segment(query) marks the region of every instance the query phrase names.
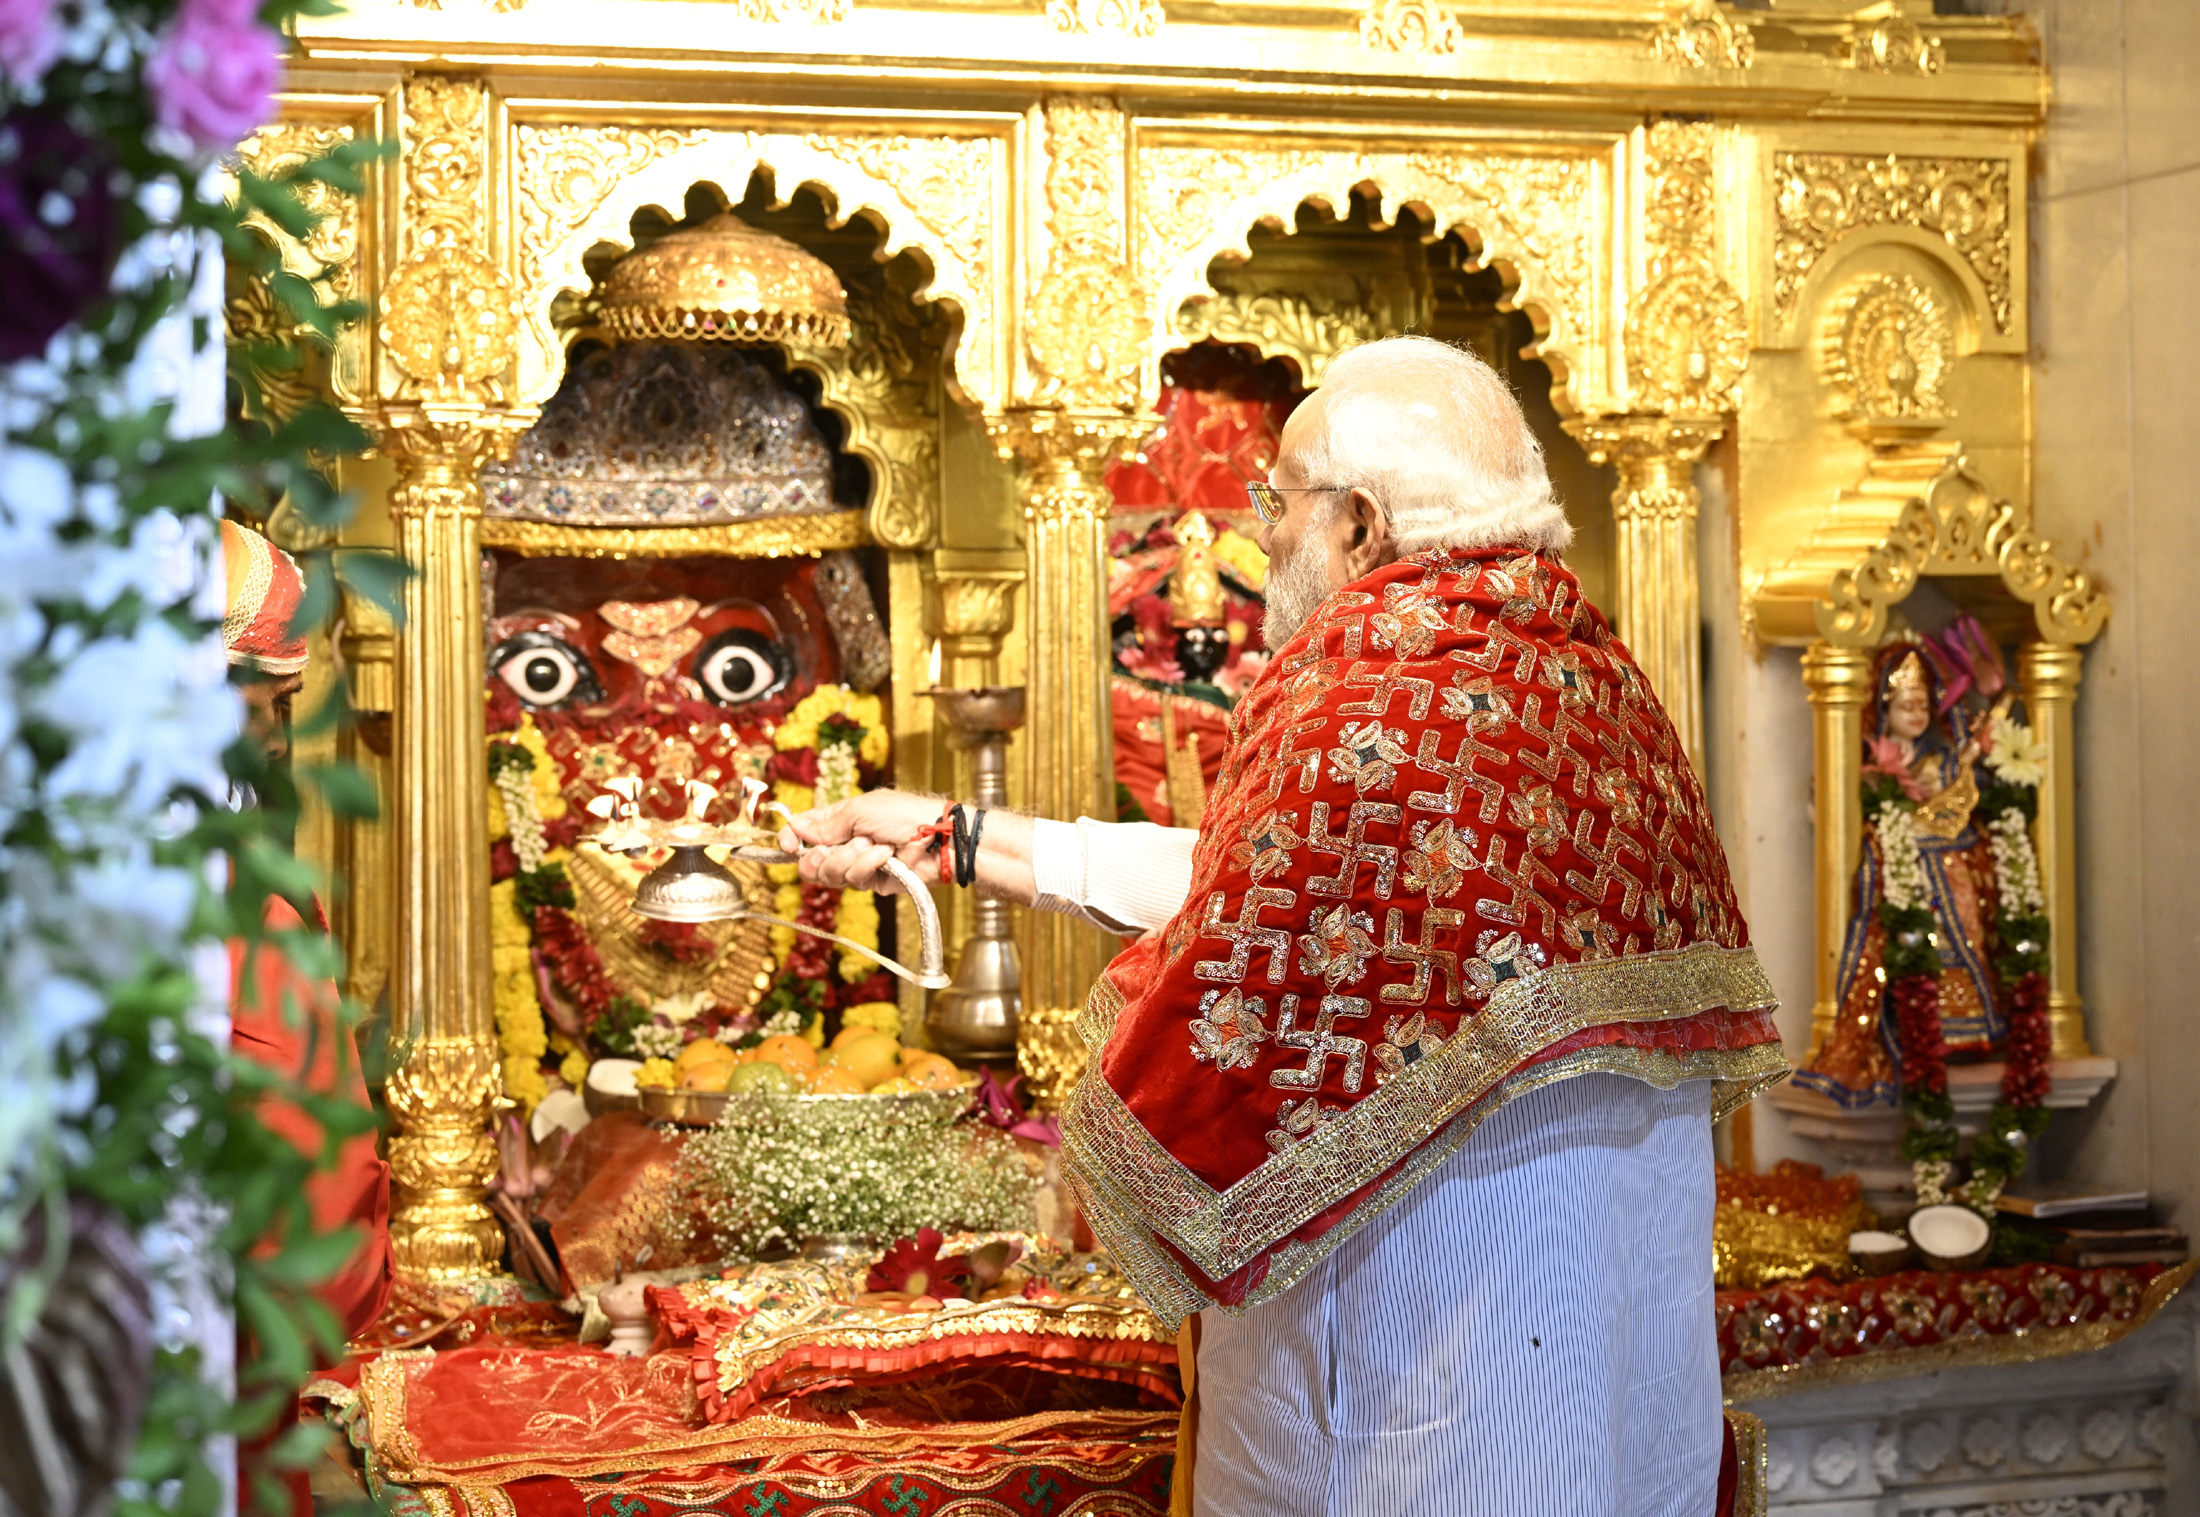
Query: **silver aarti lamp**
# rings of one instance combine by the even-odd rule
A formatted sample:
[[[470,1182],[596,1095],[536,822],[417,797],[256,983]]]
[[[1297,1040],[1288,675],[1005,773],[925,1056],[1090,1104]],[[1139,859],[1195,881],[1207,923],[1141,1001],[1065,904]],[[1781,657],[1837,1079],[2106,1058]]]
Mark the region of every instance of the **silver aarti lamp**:
[[[913,871],[893,859],[886,866],[916,903],[921,937],[920,966],[915,970],[845,937],[753,909],[738,879],[709,856],[710,847],[724,847],[737,857],[763,864],[793,863],[797,856],[778,847],[776,833],[756,821],[760,803],[791,821],[783,807],[764,800],[765,786],[746,778],[740,823],[722,825],[705,820],[705,812],[719,791],[700,781],[688,782],[689,815],[669,823],[645,816],[639,807],[639,779],[626,777],[612,780],[587,809],[605,824],[585,840],[612,852],[636,855],[662,846],[672,855],[638,883],[632,907],[638,915],[686,924],[729,919],[762,921],[828,940],[925,989],[940,990],[952,984],[945,972],[943,938],[935,904]]]
[[[1011,932],[1008,903],[981,894],[974,903],[972,932],[963,945],[952,985],[932,997],[926,1020],[926,1029],[933,1044],[951,1056],[977,1060],[1013,1059],[1020,1016],[1020,958]],[[1022,727],[1025,717],[1025,690],[1019,686],[972,688],[936,687],[928,692],[953,731],[955,742],[973,754],[973,803],[982,808],[1006,807],[1006,747],[1008,734]]]

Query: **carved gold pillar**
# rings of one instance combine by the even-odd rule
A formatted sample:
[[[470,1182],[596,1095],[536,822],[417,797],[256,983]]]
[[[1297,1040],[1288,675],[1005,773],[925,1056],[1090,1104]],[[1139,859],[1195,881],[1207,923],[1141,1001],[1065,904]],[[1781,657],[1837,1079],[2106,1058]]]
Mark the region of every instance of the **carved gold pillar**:
[[[479,527],[481,504],[479,471],[497,452],[505,434],[470,417],[440,418],[416,413],[392,416],[383,443],[400,472],[389,502],[399,550],[415,573],[405,591],[405,623],[397,638],[393,832],[398,918],[392,989],[392,1034],[416,1039],[410,1059],[391,1075],[387,1097],[400,1129],[390,1146],[394,1190],[392,1240],[401,1272],[432,1278],[456,1278],[493,1272],[501,1249],[501,1230],[482,1199],[499,1162],[491,1127],[502,1089],[492,1000]]]
[[[1613,625],[1656,690],[1700,775],[1702,756],[1702,688],[1697,523],[1699,496],[1692,477],[1695,463],[1724,427],[1720,421],[1648,415],[1593,418],[1568,423],[1594,463],[1611,463],[1619,476],[1612,503],[1617,539]]]
[[[1114,455],[1143,428],[1136,419],[1119,413],[1083,414],[1049,410],[1012,413],[992,425],[997,447],[1018,463],[1026,523],[1027,693],[1025,806],[1035,815],[1069,822],[1083,815],[1110,820],[1115,815],[1109,694],[1106,528],[1112,497],[1101,476]],[[1024,959],[1024,1006],[1019,1062],[1041,1097],[1054,1100],[1082,1069],[1085,1050],[1071,1028],[1095,979],[1119,946],[1101,931],[1052,913],[1028,913]]]
[[[387,987],[394,954],[396,884],[391,843],[394,782],[395,634],[390,615],[364,597],[344,595],[344,631],[341,647],[354,723],[350,756],[372,782],[381,811],[375,822],[351,821],[345,850],[344,940],[349,968],[349,992],[370,1010]],[[403,1030],[393,1019],[390,1030],[393,1054],[399,1050]]]
[[[507,450],[524,420],[503,410],[516,351],[518,306],[514,283],[490,251],[499,208],[488,165],[498,109],[483,79],[461,74],[416,74],[404,81],[400,262],[380,296],[376,334],[387,402],[373,419],[398,476],[389,500],[397,548],[412,569],[396,648],[392,831],[398,922],[391,978],[393,1034],[417,1042],[386,1088],[399,1131],[389,1144],[393,1183],[392,1242],[399,1270],[418,1277],[457,1278],[494,1271],[502,1233],[482,1199],[499,1161],[491,1130],[502,1087],[493,1010],[489,915],[480,546],[480,468]]]
[[[2078,989],[2074,780],[2074,703],[2082,673],[2082,648],[2036,640],[2024,643],[2018,651],[2017,674],[2032,729],[2045,748],[2045,777],[2038,789],[2038,812],[2034,833],[2042,891],[2050,927],[2049,957],[2051,1053],[2056,1058],[2081,1057],[2090,1054]]]
[[[1831,1034],[1838,1009],[1838,964],[1848,928],[1854,878],[1861,856],[1863,819],[1860,789],[1862,711],[1870,691],[1871,651],[1816,641],[1805,652],[1801,666],[1814,720],[1814,792],[1817,912],[1815,994],[1809,1053],[1814,1058]]]

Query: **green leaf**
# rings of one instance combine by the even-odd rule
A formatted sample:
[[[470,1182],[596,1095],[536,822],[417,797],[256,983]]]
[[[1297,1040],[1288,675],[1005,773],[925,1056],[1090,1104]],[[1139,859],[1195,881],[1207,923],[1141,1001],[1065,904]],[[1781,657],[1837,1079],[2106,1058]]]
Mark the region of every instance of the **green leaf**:
[[[322,628],[334,615],[337,603],[336,580],[325,554],[300,555],[300,567],[303,572],[303,593],[288,625],[290,637],[304,637]]]
[[[377,794],[371,777],[357,765],[347,760],[302,767],[308,782],[316,787],[331,811],[339,817],[354,820],[372,822],[380,817]]]
[[[411,568],[395,554],[382,549],[353,548],[338,550],[335,555],[336,571],[344,586],[393,617],[403,626],[403,585],[414,576]]]

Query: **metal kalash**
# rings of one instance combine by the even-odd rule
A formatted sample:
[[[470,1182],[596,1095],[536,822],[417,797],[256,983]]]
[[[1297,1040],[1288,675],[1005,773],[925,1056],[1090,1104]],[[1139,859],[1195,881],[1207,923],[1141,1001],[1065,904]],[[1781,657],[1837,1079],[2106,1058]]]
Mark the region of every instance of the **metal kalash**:
[[[824,939],[873,961],[886,970],[927,990],[944,989],[952,983],[945,971],[942,933],[935,903],[914,872],[894,858],[885,866],[915,903],[921,938],[920,968],[914,970],[848,938],[754,909],[738,879],[709,855],[710,848],[725,848],[733,856],[764,865],[794,863],[800,855],[779,848],[776,831],[757,823],[759,804],[789,822],[793,817],[777,801],[765,801],[766,787],[745,777],[740,822],[724,824],[705,821],[705,812],[720,792],[700,780],[687,782],[688,816],[667,822],[646,816],[639,805],[640,779],[626,776],[607,782],[605,794],[588,803],[589,812],[603,819],[603,828],[581,840],[632,858],[656,848],[669,848],[671,856],[639,882],[631,908],[639,915],[669,922],[692,923],[726,920],[755,920]]]

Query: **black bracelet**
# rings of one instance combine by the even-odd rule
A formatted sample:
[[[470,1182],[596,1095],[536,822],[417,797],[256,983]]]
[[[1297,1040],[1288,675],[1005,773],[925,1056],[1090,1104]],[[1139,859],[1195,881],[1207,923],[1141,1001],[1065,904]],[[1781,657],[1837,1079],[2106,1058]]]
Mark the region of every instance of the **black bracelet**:
[[[950,859],[953,882],[960,886],[967,885],[969,871],[965,861],[968,844],[968,819],[965,808],[959,803],[952,807],[951,814]]]
[[[956,884],[967,888],[975,884],[979,844],[986,813],[983,809],[977,809],[974,814],[968,836],[966,849],[958,848],[956,860]],[[958,807],[958,820],[961,813]]]

